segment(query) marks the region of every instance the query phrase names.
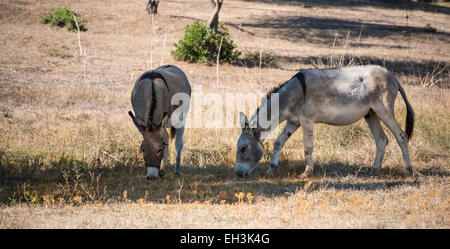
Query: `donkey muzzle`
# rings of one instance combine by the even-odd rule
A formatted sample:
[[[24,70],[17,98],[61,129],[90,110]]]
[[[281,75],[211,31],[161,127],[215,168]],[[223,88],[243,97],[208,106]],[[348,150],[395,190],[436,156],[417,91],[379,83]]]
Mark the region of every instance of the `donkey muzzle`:
[[[146,164],[147,174],[147,179],[156,179],[158,176],[162,178],[165,174],[165,171],[160,169],[160,166],[148,164]]]
[[[245,177],[249,177],[249,176],[251,172],[249,165],[245,163],[236,163],[234,169],[234,171],[237,177],[240,178]]]

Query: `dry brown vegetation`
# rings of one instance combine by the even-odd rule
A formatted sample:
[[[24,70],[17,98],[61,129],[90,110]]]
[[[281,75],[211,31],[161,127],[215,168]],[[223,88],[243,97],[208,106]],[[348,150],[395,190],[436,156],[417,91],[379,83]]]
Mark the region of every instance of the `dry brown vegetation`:
[[[305,1],[225,1],[220,16],[241,51],[269,51],[278,57],[278,68],[247,67],[245,59],[234,65],[220,65],[220,86],[216,85],[216,68],[172,60],[169,52],[183,34],[184,26],[196,20],[206,21],[211,16],[207,1],[161,1],[157,15],[152,18],[145,10],[145,1],[71,1],[69,6],[82,16],[88,31],[80,33],[81,57],[77,33],[39,23],[39,15],[53,8],[65,6],[66,1],[5,0],[0,3],[0,159],[0,227],[5,228],[256,228],[302,228],[306,227],[355,228],[450,228],[449,164],[450,138],[449,46],[450,42],[449,7],[415,3],[406,27],[404,6],[380,4],[376,1],[339,1],[342,5],[337,5],[332,1],[319,1],[305,6]],[[299,69],[370,63],[385,66],[395,74],[403,85],[416,114],[414,136],[409,145],[416,176],[404,178],[401,151],[388,131],[389,141],[381,175],[377,177],[363,177],[369,170],[375,155],[375,143],[364,120],[348,127],[315,126],[315,149],[316,177],[310,181],[299,180],[299,175],[304,169],[302,134],[297,131],[282,150],[279,168],[274,179],[260,176],[267,169],[271,154],[273,141],[266,141],[266,153],[253,179],[239,181],[234,177],[232,168],[239,129],[186,129],[182,161],[183,177],[177,179],[171,171],[163,180],[146,181],[139,148],[141,137],[126,113],[131,107],[129,98],[135,79],[144,71],[162,64],[177,64],[186,72],[192,85],[203,86],[203,92],[264,92],[288,79]],[[397,120],[404,126],[405,104],[400,100],[396,102]],[[429,34],[424,29],[428,23],[438,30]],[[174,152],[171,147],[170,162],[174,163]]]

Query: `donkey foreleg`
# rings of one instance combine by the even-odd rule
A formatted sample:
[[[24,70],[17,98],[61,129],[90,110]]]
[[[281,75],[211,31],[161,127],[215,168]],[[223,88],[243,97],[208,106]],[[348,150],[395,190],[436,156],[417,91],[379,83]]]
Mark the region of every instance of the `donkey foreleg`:
[[[273,155],[270,167],[269,168],[265,174],[271,176],[275,173],[274,172],[278,165],[279,157],[281,150],[285,143],[289,138],[296,130],[296,129],[300,126],[289,121],[287,121],[285,126],[281,134],[279,135],[274,144],[274,148]]]
[[[160,168],[159,174],[162,178],[165,174],[165,168],[169,165],[168,160],[168,146],[164,146],[163,152],[163,156],[162,165]]]
[[[307,119],[303,119],[302,121],[304,146],[304,152],[306,160],[306,167],[304,172],[301,176],[301,178],[309,178],[313,176],[313,152],[314,147],[313,142],[313,128],[314,124],[313,121]]]
[[[166,168],[169,164],[168,159],[169,149],[167,144],[163,145],[163,157],[161,166],[159,170],[159,176],[162,177],[165,175],[165,170]],[[163,141],[169,141],[169,136],[165,128],[163,131],[162,135]]]
[[[184,133],[184,127],[181,128],[177,129],[176,130],[175,146],[176,152],[176,157],[175,174],[177,175],[181,175],[181,168],[180,164],[181,160],[181,152],[183,148],[183,142],[182,138]]]

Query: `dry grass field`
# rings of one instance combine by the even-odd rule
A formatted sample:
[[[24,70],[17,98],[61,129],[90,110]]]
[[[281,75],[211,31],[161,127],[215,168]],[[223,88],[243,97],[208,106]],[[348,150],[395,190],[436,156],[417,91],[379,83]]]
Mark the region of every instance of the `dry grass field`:
[[[275,54],[279,63],[277,67],[250,67],[244,59],[233,65],[225,64],[219,66],[219,85],[216,76],[216,67],[175,61],[170,55],[173,46],[183,35],[185,25],[197,20],[207,21],[211,11],[206,0],[181,1],[174,0],[161,1],[158,12],[153,18],[145,12],[145,0],[115,1],[1,0],[0,8],[0,228],[450,228],[450,82],[449,78],[450,48],[450,4],[435,5],[412,2],[406,19],[405,5],[387,4],[377,1],[241,1],[225,0],[220,16],[241,52],[269,51]],[[171,166],[165,179],[147,181],[139,146],[142,138],[126,113],[131,110],[130,93],[136,79],[142,72],[163,64],[175,64],[185,71],[192,85],[205,93],[265,92],[290,78],[300,69],[321,68],[348,65],[375,64],[387,67],[401,82],[416,113],[416,122],[413,139],[408,143],[415,173],[413,178],[404,177],[401,152],[391,133],[387,131],[389,141],[381,174],[375,177],[363,176],[369,171],[375,156],[375,142],[364,119],[347,127],[315,126],[315,178],[306,181],[299,178],[305,167],[301,131],[297,131],[283,148],[275,177],[269,178],[262,175],[269,166],[274,140],[265,141],[266,152],[252,179],[237,180],[233,172],[236,142],[241,129],[188,128],[185,133],[182,160],[183,177],[175,177]],[[55,7],[63,7],[66,3],[86,20],[87,32],[80,32],[80,44],[77,32],[40,23],[40,15]],[[403,128],[406,112],[403,100],[399,97],[396,103],[396,118]],[[438,32],[426,32],[425,27],[430,23]],[[170,163],[174,164],[174,150],[171,146]],[[200,107],[191,105],[191,112]]]

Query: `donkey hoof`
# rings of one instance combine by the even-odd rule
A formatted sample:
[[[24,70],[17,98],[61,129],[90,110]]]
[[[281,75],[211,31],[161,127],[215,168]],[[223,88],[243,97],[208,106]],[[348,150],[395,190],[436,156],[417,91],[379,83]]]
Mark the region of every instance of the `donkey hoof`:
[[[379,174],[380,170],[381,169],[374,169],[372,168],[369,173],[368,176],[377,176]]]
[[[268,177],[273,177],[274,176],[274,172],[273,168],[270,168],[266,171],[265,175]]]
[[[312,178],[313,176],[313,170],[306,170],[300,175],[300,179],[305,179]]]
[[[413,170],[410,166],[409,168],[406,168],[405,171],[406,176],[409,177],[413,176]]]

